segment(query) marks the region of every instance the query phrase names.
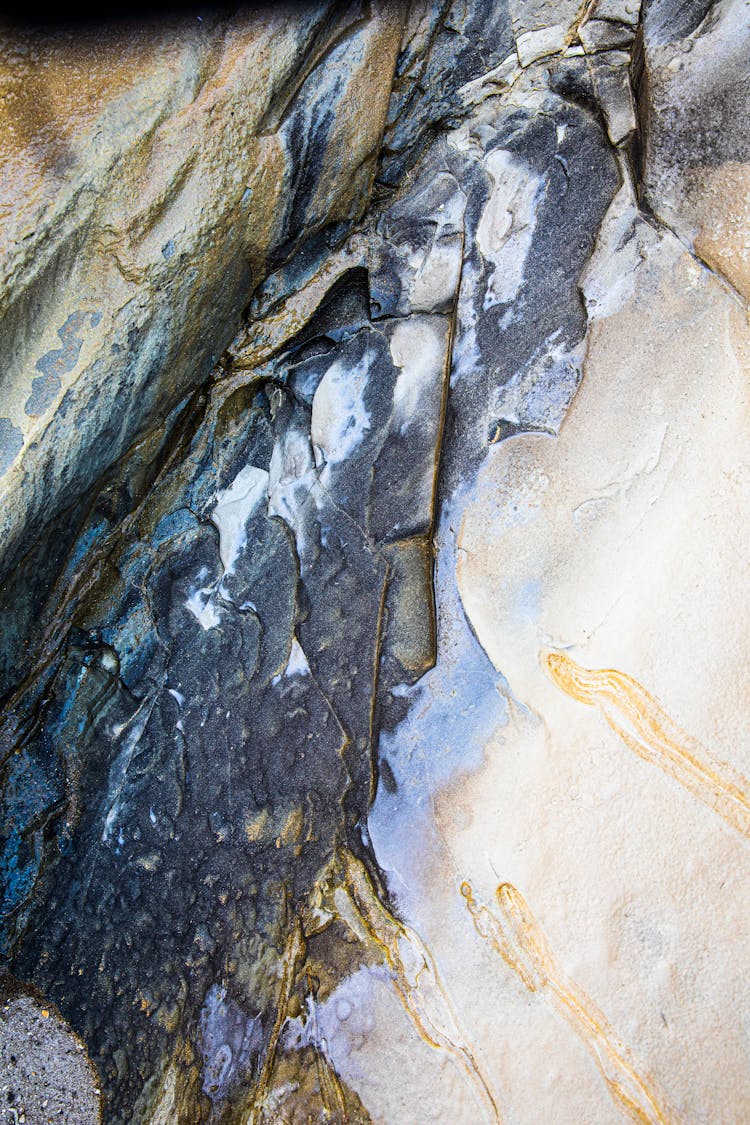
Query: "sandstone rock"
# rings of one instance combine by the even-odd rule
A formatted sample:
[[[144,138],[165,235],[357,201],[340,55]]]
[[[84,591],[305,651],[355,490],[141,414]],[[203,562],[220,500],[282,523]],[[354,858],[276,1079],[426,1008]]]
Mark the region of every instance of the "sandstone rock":
[[[580,389],[556,440],[546,436],[516,437],[503,444],[481,472],[476,497],[468,504],[460,538],[459,582],[464,606],[481,643],[508,681],[509,717],[489,744],[484,765],[467,786],[455,784],[440,811],[456,866],[465,871],[480,837],[501,876],[524,890],[573,980],[584,982],[629,1050],[634,1069],[649,1083],[664,1119],[700,1120],[708,1104],[716,1117],[731,1117],[748,1096],[740,1044],[745,975],[726,963],[744,925],[723,896],[747,895],[743,838],[711,805],[726,762],[747,779],[750,758],[718,694],[725,683],[741,712],[747,598],[742,560],[748,550],[747,529],[736,519],[747,501],[744,463],[745,387],[750,344],[746,319],[716,281],[668,233],[650,245],[632,270],[632,293],[595,320]],[[673,758],[659,758],[610,728],[596,711],[571,701],[545,674],[541,650],[550,647],[586,667],[621,669],[645,686],[684,731]],[[707,746],[711,767],[703,787],[685,789],[678,755],[691,752],[691,737]],[[576,1113],[583,1119],[611,1116],[590,1085]],[[479,862],[474,880],[491,903],[497,878]],[[450,828],[453,802],[472,809],[473,825]],[[715,1048],[682,1067],[692,1043],[710,1041]],[[508,818],[494,816],[500,793],[508,795]],[[482,817],[478,794],[498,794]],[[512,1088],[523,1076],[514,1066],[506,1072]],[[722,1023],[721,1045],[712,1038],[716,1019]],[[555,1116],[575,1116],[568,1102]],[[527,1110],[531,1121],[540,1111],[538,1101]]]
[[[512,2],[508,4],[412,3],[407,10],[324,7],[176,27],[168,78],[155,79],[150,51],[131,41],[121,80],[84,116],[54,94],[74,155],[70,181],[100,185],[80,230],[81,197],[58,192],[62,229],[41,226],[35,247],[5,264],[23,293],[47,293],[58,233],[74,296],[85,282],[112,296],[99,254],[129,302],[95,321],[99,304],[70,306],[13,347],[31,381],[3,429],[12,520],[48,500],[50,527],[6,581],[5,710],[0,728],[0,845],[2,961],[56,1004],[99,1068],[107,1122],[201,1122],[586,1122],[741,1121],[750,1102],[745,1034],[750,761],[742,738],[748,637],[746,393],[750,343],[740,247],[750,224],[728,197],[743,192],[741,127],[724,109],[742,104],[742,5],[724,0],[712,8],[630,0]],[[132,362],[106,348],[127,315],[146,326]],[[57,379],[34,449],[24,404],[46,396]],[[120,155],[91,138],[122,114]],[[135,121],[142,96],[156,115],[145,142]],[[24,155],[53,142],[35,125]],[[72,452],[44,441],[80,430]],[[100,410],[84,417],[86,394],[100,396]],[[125,206],[136,181],[144,198]]]

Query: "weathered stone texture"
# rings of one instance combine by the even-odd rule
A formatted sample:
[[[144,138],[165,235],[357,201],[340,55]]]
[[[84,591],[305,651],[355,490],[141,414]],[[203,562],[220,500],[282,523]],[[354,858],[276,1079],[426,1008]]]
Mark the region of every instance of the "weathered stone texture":
[[[206,377],[235,332],[239,310],[276,259],[322,229],[335,233],[361,214],[368,197],[385,118],[403,17],[397,9],[375,7],[369,19],[358,8],[322,3],[228,19],[207,16],[134,32],[115,28],[79,38],[75,33],[8,35],[4,44],[2,254],[0,266],[0,332],[3,344],[1,459],[3,569],[16,562],[32,534],[84,492],[144,429],[163,417]]]
[[[641,113],[644,133],[644,198],[648,206],[713,269],[738,290],[745,300],[750,299],[750,133],[750,18],[746,4],[726,3],[677,5],[666,3],[648,5],[644,21]]]
[[[415,3],[313,7],[165,26],[147,37],[114,33],[98,47],[16,36],[6,42],[8,182],[30,186],[7,213],[3,324],[8,346],[0,436],[6,523],[0,764],[0,935],[3,964],[54,1002],[56,1035],[82,1038],[103,1086],[105,1121],[167,1123],[494,1122],[737,1121],[750,1105],[745,1031],[750,761],[742,735],[747,698],[748,284],[746,4],[626,0]],[[19,107],[30,57],[47,62],[48,118],[27,120]]]

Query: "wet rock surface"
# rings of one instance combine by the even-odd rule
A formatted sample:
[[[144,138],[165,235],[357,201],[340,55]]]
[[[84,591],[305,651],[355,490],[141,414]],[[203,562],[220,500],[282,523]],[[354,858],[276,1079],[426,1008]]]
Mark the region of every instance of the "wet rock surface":
[[[166,170],[110,254],[130,288],[124,302],[59,311],[37,334],[8,332],[3,712],[0,731],[0,950],[5,970],[39,990],[81,1038],[103,1090],[108,1123],[737,1120],[748,1103],[739,1060],[742,987],[731,930],[712,923],[704,952],[692,879],[717,917],[737,909],[746,878],[736,840],[748,770],[741,751],[726,753],[734,780],[677,733],[647,689],[686,705],[675,683],[695,685],[687,721],[726,751],[726,728],[701,719],[723,713],[711,667],[735,685],[747,592],[740,580],[731,628],[718,593],[745,542],[736,530],[718,556],[690,539],[691,497],[721,496],[720,524],[740,512],[747,454],[708,396],[713,368],[734,418],[748,409],[737,372],[745,371],[749,348],[741,255],[749,226],[694,170],[710,164],[733,190],[742,182],[740,125],[713,126],[717,89],[740,101],[743,64],[729,29],[742,26],[742,3],[679,11],[657,0],[642,15],[634,3],[311,7],[248,21],[212,18],[198,33],[181,24],[152,106],[154,160]],[[133,63],[79,124],[71,108],[71,171],[59,201],[76,247],[70,270],[85,270],[91,240],[126,211],[142,126],[124,134],[115,181],[103,162],[101,202],[87,212],[76,187],[104,114],[139,120]],[[617,795],[647,785],[605,743],[603,776],[596,756],[567,773],[578,747],[602,737],[564,710],[543,669],[652,763],[671,762],[639,808]],[[707,611],[694,625],[710,634],[711,616],[729,640],[720,660],[715,630],[691,677],[671,673],[650,620],[665,637],[701,582]],[[41,266],[60,231],[41,223],[28,259],[4,260],[14,301],[45,292]],[[671,838],[685,852],[691,830],[718,869],[724,863],[726,906],[705,871],[663,859]],[[722,1012],[725,1045],[696,1061],[688,1043],[708,1042]],[[0,1050],[18,1038],[17,1013],[0,1014]],[[683,757],[697,754],[711,780],[686,779]],[[623,668],[604,684],[586,669],[605,666],[610,651]],[[695,143],[685,140],[690,104],[707,127]],[[677,574],[653,609],[653,574]],[[146,319],[127,359],[117,341]],[[149,74],[149,52],[139,39],[127,48]],[[43,47],[64,71],[70,45]],[[691,794],[686,806],[669,804],[672,783]],[[96,1122],[98,1109],[69,1110],[69,1120]],[[12,404],[33,400],[33,430]],[[715,458],[716,480],[688,467]],[[36,126],[44,159],[52,159],[48,133]],[[208,145],[186,159],[185,135]],[[649,900],[647,867],[661,863]],[[733,1077],[711,1088],[711,1067]]]
[[[3,556],[0,572],[7,577],[46,524],[90,488],[119,457],[205,380],[237,328],[238,313],[267,273],[315,236],[325,252],[361,214],[370,194],[401,33],[400,8],[319,3],[229,17],[208,13],[134,29],[111,24],[99,30],[7,31],[3,48],[4,177],[2,215],[4,245],[0,291],[0,325],[4,346],[0,438]],[[4,654],[3,672],[8,677],[23,655],[22,646]],[[57,573],[51,562],[40,577],[37,601]]]

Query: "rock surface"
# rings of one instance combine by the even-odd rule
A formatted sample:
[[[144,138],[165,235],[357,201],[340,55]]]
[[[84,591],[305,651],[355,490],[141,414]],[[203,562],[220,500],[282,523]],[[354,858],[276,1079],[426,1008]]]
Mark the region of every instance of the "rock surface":
[[[646,204],[715,272],[727,280],[747,302],[750,297],[750,139],[747,126],[750,103],[748,80],[748,55],[750,51],[750,16],[747,5],[730,3],[681,5],[652,4],[645,14],[642,116],[645,140],[643,182]]]
[[[402,13],[375,5],[370,19],[359,6],[322,3],[237,17],[194,17],[136,31],[115,27],[99,32],[9,33],[2,48],[3,180],[1,195],[0,331],[4,345],[0,423],[0,575],[6,576],[50,520],[79,499],[148,428],[173,421],[171,411],[208,376],[236,329],[238,312],[273,264],[318,237],[323,252],[365,208],[373,179],[400,38]],[[18,660],[14,650],[5,656],[6,669]]]
[[[63,82],[78,53],[68,41],[8,38],[5,84],[17,97],[32,49],[49,60],[49,122],[11,112],[9,169],[31,189],[6,220],[19,234],[3,258],[10,362],[3,382],[6,518],[5,708],[0,733],[1,936],[3,964],[57,1007],[97,1068],[107,1122],[383,1122],[738,1122],[750,1112],[746,1027],[750,809],[750,748],[743,739],[750,609],[747,440],[750,366],[746,186],[747,5],[738,0],[678,8],[671,0],[519,3],[415,3],[407,7],[319,7],[160,29],[165,40],[119,32],[87,72],[88,94]],[[0,1047],[24,1039],[7,1010],[0,1017]],[[58,1101],[72,1081],[62,1061]],[[96,1122],[96,1104],[70,1119]]]

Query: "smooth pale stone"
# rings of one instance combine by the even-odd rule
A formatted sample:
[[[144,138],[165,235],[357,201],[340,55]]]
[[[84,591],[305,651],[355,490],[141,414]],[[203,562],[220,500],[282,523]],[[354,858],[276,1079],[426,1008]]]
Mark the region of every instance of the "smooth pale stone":
[[[599,230],[595,249],[582,278],[581,288],[589,318],[596,319],[614,314],[633,296],[637,274],[643,258],[651,252],[662,236],[654,227],[640,220],[635,194],[632,186],[627,180],[616,195]]]
[[[422,316],[417,316],[397,322],[390,340],[390,350],[393,361],[399,372],[393,392],[393,429],[402,433],[418,418],[421,399],[432,399],[434,385],[438,384],[438,400],[440,389],[440,375],[445,365],[445,329],[442,321]]]
[[[613,145],[618,145],[637,128],[637,122],[630,82],[630,57],[626,52],[613,50],[596,54],[590,63],[596,93],[604,114],[609,137]]]
[[[460,278],[462,242],[459,234],[436,243],[416,271],[413,285],[412,304],[413,311],[430,311],[444,307],[451,299],[458,285]]]
[[[553,26],[526,32],[517,38],[516,44],[519,60],[522,67],[527,67],[539,59],[561,51],[564,45],[567,28],[563,25],[557,24]]]
[[[371,419],[363,400],[370,373],[371,359],[367,354],[351,371],[342,362],[335,362],[326,372],[315,393],[312,410],[311,438],[319,465],[338,464],[346,460],[353,452],[371,427]]]
[[[636,272],[632,296],[591,328],[584,380],[558,438],[530,434],[505,441],[485,465],[459,534],[459,582],[463,603],[479,642],[507,679],[512,721],[489,741],[481,770],[445,788],[433,804],[456,879],[467,878],[490,906],[495,884],[508,879],[522,891],[563,967],[604,1013],[665,1112],[692,1122],[738,1121],[750,1101],[750,1078],[744,1017],[750,1002],[750,982],[744,961],[750,939],[748,842],[666,772],[632,753],[598,711],[567,698],[541,671],[538,652],[546,645],[564,649],[586,668],[615,668],[638,679],[683,730],[749,777],[750,749],[744,718],[750,705],[747,656],[750,617],[748,432],[750,339],[746,315],[723,287],[668,238],[652,249]],[[504,962],[495,955],[493,983],[467,956],[449,984],[466,997],[504,990],[494,1050],[503,1051],[514,1120],[545,1120],[537,1077],[557,1061],[567,1071],[560,1045],[574,1033],[548,1008],[542,1016]],[[596,1069],[586,1081],[590,1103],[555,1102],[555,1122],[620,1120]],[[558,1043],[534,1034],[523,1057],[506,1040],[507,1020],[519,1020],[518,999],[559,1031]]]
[[[227,574],[232,573],[237,559],[246,542],[246,524],[250,516],[258,506],[267,501],[268,495],[269,473],[254,466],[248,465],[241,469],[230,486],[217,492],[217,500],[211,518],[219,533],[221,559]]]
[[[599,19],[625,24],[634,28],[637,26],[641,7],[640,0],[599,0],[594,9],[595,16]]]
[[[438,1125],[445,1121],[446,1106],[450,1106],[451,1121],[459,1125],[474,1125],[481,1118],[479,1106],[462,1072],[450,1055],[432,1049],[414,1027],[385,970],[378,966],[369,969],[364,967],[342,981],[331,995],[317,1007],[316,1016],[318,1028],[337,1073],[360,1097],[374,1123],[418,1121]],[[304,1043],[306,1029],[294,1020],[286,1034],[292,1043],[298,1035]],[[398,1073],[398,1081],[385,1080],[384,1075]]]

